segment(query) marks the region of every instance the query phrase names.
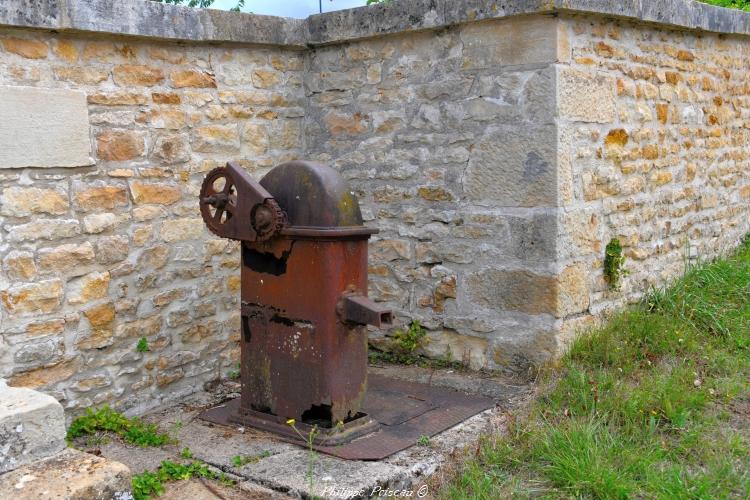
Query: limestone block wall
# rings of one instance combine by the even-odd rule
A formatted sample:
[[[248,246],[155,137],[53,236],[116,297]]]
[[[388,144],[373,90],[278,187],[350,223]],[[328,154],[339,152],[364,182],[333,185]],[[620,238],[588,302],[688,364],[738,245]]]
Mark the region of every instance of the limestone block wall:
[[[466,362],[470,367],[523,371],[556,352],[555,321],[567,313],[557,293],[556,230],[557,183],[556,177],[555,65],[558,61],[557,21],[551,17],[533,16],[466,24],[436,32],[410,33],[317,48],[309,53],[304,85],[308,105],[305,118],[306,152],[309,157],[335,165],[349,179],[364,206],[366,217],[382,231],[370,244],[370,295],[394,308],[402,325],[417,318],[429,331],[428,354]]]
[[[750,162],[750,40],[746,37],[682,30],[662,26],[577,15],[561,18],[561,28],[570,45],[570,62],[559,69],[558,82],[561,171],[561,191],[565,197],[561,214],[560,262],[577,261],[585,262],[587,286],[590,292],[590,309],[568,325],[580,326],[627,301],[637,300],[652,286],[658,287],[683,272],[687,263],[714,257],[735,247],[749,231]],[[602,272],[603,249],[611,238],[619,238],[624,247],[629,275],[624,278],[621,291],[610,291]]]
[[[0,374],[12,385],[40,388],[52,394],[68,408],[83,408],[108,402],[124,408],[157,404],[159,400],[199,389],[204,382],[222,376],[237,363],[239,258],[235,244],[209,236],[198,213],[197,196],[204,172],[238,158],[251,173],[259,174],[282,161],[301,157],[304,108],[302,86],[303,54],[283,48],[150,42],[106,36],[56,35],[41,31],[2,29],[0,33],[0,109],[5,111],[0,128],[7,146],[0,154],[0,302]],[[150,352],[137,352],[136,345],[141,337],[147,337]],[[16,133],[25,145],[14,148],[7,136]]]

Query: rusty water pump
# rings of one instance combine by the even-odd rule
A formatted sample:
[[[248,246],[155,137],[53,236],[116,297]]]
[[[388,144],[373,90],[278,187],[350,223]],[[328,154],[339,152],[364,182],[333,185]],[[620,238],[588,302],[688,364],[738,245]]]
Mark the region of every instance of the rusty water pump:
[[[232,421],[294,437],[297,432],[286,423],[293,418],[299,432],[307,432],[315,426],[327,444],[341,443],[372,431],[379,424],[360,411],[367,388],[367,325],[382,326],[391,323],[391,312],[367,299],[367,240],[378,231],[364,226],[357,199],[340,175],[329,167],[309,162],[293,161],[275,167],[258,183],[238,165],[231,163],[207,173],[200,194],[200,210],[207,227],[217,236],[241,241],[241,394],[239,407],[228,417]]]

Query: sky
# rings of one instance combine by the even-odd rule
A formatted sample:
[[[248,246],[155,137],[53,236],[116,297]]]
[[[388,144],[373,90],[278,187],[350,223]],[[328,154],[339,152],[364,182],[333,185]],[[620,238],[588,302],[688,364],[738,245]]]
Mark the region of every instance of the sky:
[[[287,17],[304,18],[311,14],[319,12],[319,7],[318,0],[245,0],[245,5],[242,12],[251,12],[259,14],[275,15]],[[358,7],[366,4],[366,0],[322,0],[322,4],[323,12]],[[216,0],[211,8],[228,9],[236,5],[237,0]]]

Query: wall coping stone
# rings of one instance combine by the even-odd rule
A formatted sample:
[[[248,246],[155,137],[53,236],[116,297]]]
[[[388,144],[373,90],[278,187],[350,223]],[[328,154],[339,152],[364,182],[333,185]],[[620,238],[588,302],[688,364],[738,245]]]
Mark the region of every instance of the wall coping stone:
[[[305,20],[241,13],[211,9],[196,9],[159,3],[148,0],[1,0],[0,5],[0,26],[44,29],[65,32],[77,32],[100,33],[193,42],[228,42],[286,46],[300,49],[306,47]]]
[[[693,0],[395,0],[391,3],[372,6],[368,9],[359,8],[314,15],[307,18],[308,43],[312,45],[333,43],[406,31],[430,29],[477,21],[533,14],[591,14],[659,24],[677,28],[729,34],[750,35],[750,13],[731,9],[717,7]]]
[[[0,4],[0,26],[74,32],[90,32],[189,42],[223,42],[282,46],[298,49],[404,32],[434,29],[481,20],[497,19],[519,15],[568,13],[591,14],[659,24],[677,28],[738,35],[750,35],[750,13],[708,5],[694,0],[395,0],[390,3],[313,15],[304,20],[206,9],[195,9],[142,0],[3,0]]]

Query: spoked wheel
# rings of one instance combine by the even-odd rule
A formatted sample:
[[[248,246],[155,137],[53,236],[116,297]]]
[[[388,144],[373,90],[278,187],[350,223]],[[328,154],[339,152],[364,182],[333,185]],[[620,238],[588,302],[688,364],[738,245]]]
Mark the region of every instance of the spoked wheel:
[[[218,236],[226,237],[225,227],[235,214],[237,207],[237,192],[232,177],[228,174],[227,169],[222,167],[210,171],[205,178],[202,185],[200,197],[200,208],[203,219],[209,229]]]

